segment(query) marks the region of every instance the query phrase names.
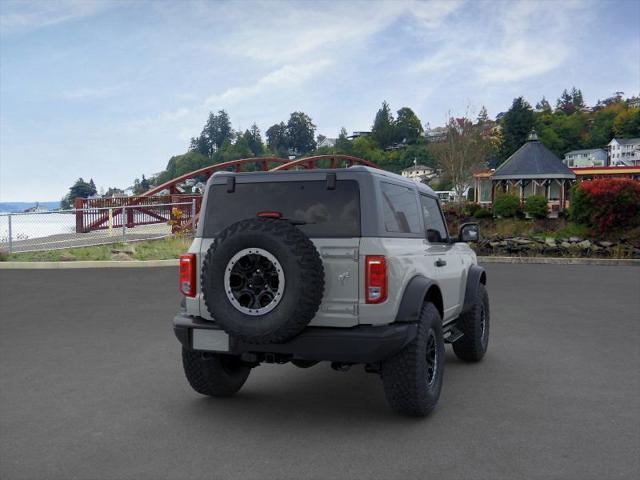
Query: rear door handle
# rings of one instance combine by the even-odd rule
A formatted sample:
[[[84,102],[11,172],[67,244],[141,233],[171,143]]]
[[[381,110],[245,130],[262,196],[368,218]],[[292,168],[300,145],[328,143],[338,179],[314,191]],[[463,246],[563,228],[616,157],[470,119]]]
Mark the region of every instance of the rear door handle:
[[[442,267],[447,265],[447,263],[446,261],[442,259],[438,259],[437,261],[436,259],[435,265],[438,267]]]

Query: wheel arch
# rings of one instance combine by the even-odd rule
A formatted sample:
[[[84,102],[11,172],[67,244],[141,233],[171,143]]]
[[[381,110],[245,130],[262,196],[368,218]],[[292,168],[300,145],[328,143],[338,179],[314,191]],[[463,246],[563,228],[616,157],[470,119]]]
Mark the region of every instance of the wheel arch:
[[[477,296],[478,287],[480,284],[485,285],[487,284],[487,275],[485,269],[477,265],[472,265],[469,270],[465,290],[465,294],[462,313],[468,312],[472,307],[476,300]]]
[[[439,312],[442,318],[444,314],[444,305],[441,291],[436,281],[420,275],[411,278],[404,291],[402,299],[395,318],[395,322],[417,322],[419,318],[422,307],[425,301],[433,303]]]

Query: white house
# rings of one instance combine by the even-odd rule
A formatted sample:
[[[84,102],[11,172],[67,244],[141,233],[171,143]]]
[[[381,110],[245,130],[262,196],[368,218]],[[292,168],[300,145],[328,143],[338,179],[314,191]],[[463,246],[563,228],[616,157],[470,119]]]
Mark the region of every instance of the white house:
[[[600,148],[598,149],[588,149],[571,151],[565,154],[563,161],[564,164],[570,168],[602,167],[607,166],[608,155],[606,150]]]
[[[624,139],[615,138],[608,144],[609,156],[609,166],[640,166],[640,138]]]
[[[436,170],[430,167],[423,165],[418,164],[414,161],[414,165],[408,168],[401,171],[401,175],[406,178],[413,180],[417,182],[426,182],[437,176]]]
[[[321,141],[317,143],[317,148],[328,147],[333,148],[331,147],[335,147],[337,139],[335,138],[330,138],[326,137],[321,140]]]

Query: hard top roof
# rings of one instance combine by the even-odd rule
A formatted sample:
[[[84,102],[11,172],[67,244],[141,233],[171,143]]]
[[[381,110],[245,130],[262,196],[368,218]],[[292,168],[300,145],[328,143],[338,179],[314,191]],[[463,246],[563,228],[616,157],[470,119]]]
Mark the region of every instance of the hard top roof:
[[[305,181],[317,180],[321,180],[325,178],[328,173],[336,173],[339,180],[343,173],[349,176],[356,175],[364,175],[373,176],[410,187],[415,187],[421,192],[435,196],[435,192],[428,186],[422,183],[411,180],[394,173],[380,169],[359,165],[353,167],[332,169],[311,169],[289,170],[281,170],[273,172],[266,171],[244,172],[238,172],[218,171],[211,176],[210,181],[213,184],[220,184],[225,183],[228,177],[236,177],[238,180],[243,181],[249,178],[254,182],[266,182],[271,180],[275,177],[303,177],[295,179]]]

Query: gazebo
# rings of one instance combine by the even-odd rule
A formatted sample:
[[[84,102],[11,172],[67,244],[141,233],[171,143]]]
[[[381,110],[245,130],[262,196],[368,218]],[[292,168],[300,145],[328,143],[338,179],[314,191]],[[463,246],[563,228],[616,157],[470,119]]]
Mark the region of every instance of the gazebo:
[[[551,216],[555,216],[566,208],[569,190],[576,176],[558,157],[541,143],[533,130],[526,142],[499,167],[494,172],[488,171],[479,172],[474,175],[475,183],[475,202],[489,207],[493,202],[496,195],[502,192],[507,192],[518,195],[523,203],[531,195],[544,195],[547,199]]]

